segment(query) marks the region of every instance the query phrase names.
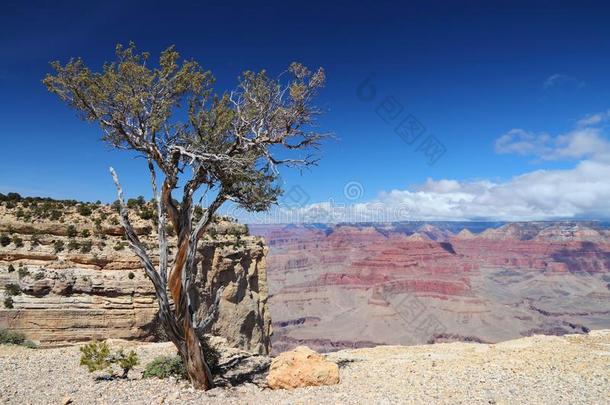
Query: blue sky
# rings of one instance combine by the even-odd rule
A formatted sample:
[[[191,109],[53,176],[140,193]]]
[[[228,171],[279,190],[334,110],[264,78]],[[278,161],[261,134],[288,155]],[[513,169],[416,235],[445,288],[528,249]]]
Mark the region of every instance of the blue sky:
[[[232,88],[240,72],[246,69],[280,72],[293,60],[327,69],[327,84],[317,103],[327,111],[319,123],[320,129],[334,132],[337,139],[326,143],[320,165],[303,173],[287,170],[281,172],[288,192],[296,187],[304,198],[298,202],[303,210],[325,206],[318,203],[355,204],[364,209],[372,204],[404,208],[399,219],[544,219],[560,217],[595,218],[610,216],[603,203],[610,195],[609,185],[603,180],[608,161],[602,152],[607,146],[606,124],[610,90],[610,7],[592,2],[412,2],[403,5],[396,2],[216,2],[112,2],[7,2],[0,4],[0,98],[0,126],[1,148],[0,192],[15,191],[25,194],[110,202],[115,196],[107,166],[115,166],[129,195],[150,195],[143,160],[108,149],[99,139],[99,129],[78,119],[75,113],[47,92],[41,82],[52,60],[80,56],[94,68],[113,57],[115,43],[132,41],[154,54],[174,43],[184,57],[194,58],[216,75],[219,91]],[[410,113],[426,129],[411,146],[395,133],[396,124]],[[418,147],[430,134],[446,151],[433,165]],[[358,96],[359,85],[374,73],[375,99],[365,102]],[[577,190],[578,200],[565,200],[563,195],[590,178],[589,188]],[[403,110],[388,124],[382,117],[383,106]],[[594,113],[600,120],[581,121]],[[346,185],[357,192],[346,196]]]

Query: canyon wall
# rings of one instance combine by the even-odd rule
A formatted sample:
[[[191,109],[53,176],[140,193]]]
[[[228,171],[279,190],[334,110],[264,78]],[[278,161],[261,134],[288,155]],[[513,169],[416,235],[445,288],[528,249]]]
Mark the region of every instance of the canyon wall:
[[[60,345],[93,339],[119,338],[128,339],[151,340],[160,334],[160,327],[156,321],[157,306],[153,288],[140,265],[139,261],[130,251],[122,237],[121,227],[110,222],[115,214],[108,206],[99,206],[92,215],[82,216],[67,207],[61,221],[23,219],[14,217],[15,207],[10,210],[0,205],[0,237],[9,238],[11,243],[0,245],[0,297],[4,305],[0,305],[0,326],[25,333],[27,337],[45,346]],[[267,305],[266,255],[267,249],[262,239],[247,234],[247,229],[242,225],[225,221],[214,223],[210,233],[200,242],[199,269],[193,296],[199,315],[204,314],[213,299],[212,293],[221,285],[225,287],[221,299],[217,318],[208,332],[225,337],[232,345],[258,353],[270,352],[271,320]],[[141,239],[154,251],[156,236],[151,223],[136,217],[134,221]]]
[[[356,224],[317,226],[303,225],[251,227],[252,231],[267,238],[271,251],[268,260],[268,274],[271,291],[270,306],[274,323],[274,349],[279,351],[303,344],[325,351],[349,347],[362,347],[383,344],[412,344],[459,340],[466,341],[496,342],[536,333],[553,334],[578,333],[610,327],[610,232],[601,225],[583,223],[513,223],[481,230],[480,224],[472,224],[476,231],[455,229],[457,224]]]

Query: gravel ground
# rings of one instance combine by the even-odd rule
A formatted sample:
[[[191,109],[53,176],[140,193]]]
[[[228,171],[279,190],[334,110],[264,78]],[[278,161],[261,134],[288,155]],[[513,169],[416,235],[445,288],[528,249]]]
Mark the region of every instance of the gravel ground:
[[[369,349],[347,350],[329,354],[328,359],[340,363],[341,384],[335,386],[273,391],[248,385],[232,389],[219,388],[206,392],[194,391],[186,382],[173,380],[141,379],[142,366],[138,367],[128,380],[100,381],[78,366],[79,352],[77,347],[32,350],[11,346],[0,346],[0,398],[3,403],[18,404],[63,404],[69,399],[76,404],[175,404],[208,402],[234,404],[277,403],[303,404],[316,403],[378,403],[383,404],[406,403],[462,403],[509,404],[516,403],[545,404],[610,403],[610,331],[595,331],[587,335],[572,335],[561,337],[536,336],[493,345],[456,343],[406,347],[396,346],[382,346]],[[124,342],[112,342],[112,346],[134,346],[144,364],[158,355],[174,353],[171,344],[161,343],[136,345]]]

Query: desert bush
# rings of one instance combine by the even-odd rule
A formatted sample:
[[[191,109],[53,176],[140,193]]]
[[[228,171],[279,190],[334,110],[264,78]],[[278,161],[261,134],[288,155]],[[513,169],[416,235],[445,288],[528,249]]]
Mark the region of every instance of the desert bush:
[[[77,250],[80,248],[80,244],[74,239],[70,239],[67,245],[68,251]]]
[[[11,296],[4,298],[4,307],[8,309],[10,309],[14,308],[14,302]]]
[[[20,208],[16,210],[15,216],[18,218],[23,218],[25,215],[24,209]]]
[[[154,360],[147,364],[143,373],[143,378],[149,378],[154,377],[163,379],[172,376],[181,379],[186,379],[187,375],[185,367],[181,358],[178,354],[174,356],[160,356],[155,358]],[[213,347],[209,343],[207,336],[200,340],[204,354],[205,360],[213,374],[217,372],[220,357],[220,353]]]
[[[50,219],[55,221],[59,220],[62,216],[62,215],[61,211],[54,209],[56,210],[52,210],[49,215]]]
[[[11,331],[4,328],[0,328],[0,344],[9,344],[18,345],[30,348],[35,348],[38,346],[31,341],[27,340],[23,334],[19,332]]]
[[[144,378],[152,378],[154,377],[163,379],[168,378],[171,376],[181,379],[186,379],[187,376],[186,369],[180,356],[161,356],[157,357],[149,363],[146,366],[142,376]]]
[[[19,345],[30,349],[36,349],[38,348],[37,344],[32,341],[28,340],[24,340],[26,341]]]
[[[82,242],[80,250],[81,253],[87,253],[91,252],[92,246],[92,242],[89,240],[85,240],[87,241]]]
[[[5,286],[5,290],[8,295],[11,296],[15,296],[20,294],[21,293],[21,289],[19,285],[14,283],[7,283]]]
[[[13,344],[18,345],[22,343],[26,340],[24,335],[22,333],[8,330],[4,328],[0,328],[0,344]]]
[[[135,274],[133,272],[129,272],[128,275],[128,277],[130,280],[135,278]]]
[[[11,238],[8,235],[4,234],[0,236],[0,245],[2,245],[4,247],[8,246],[11,242]]]
[[[14,235],[12,239],[13,244],[14,242],[15,247],[22,247],[24,246],[22,238],[16,235]]]
[[[78,233],[75,226],[73,225],[68,225],[67,230],[67,236],[72,238],[77,236]]]
[[[133,350],[126,354],[124,352],[121,348],[114,356],[118,365],[122,369],[123,375],[122,373],[121,378],[126,378],[129,371],[139,364],[139,359],[137,355]]]
[[[32,235],[31,239],[30,240],[31,246],[36,246],[40,245],[40,238],[36,235]]]
[[[82,216],[89,216],[92,214],[92,210],[88,205],[84,204],[80,204],[77,209],[77,212]]]
[[[90,237],[91,233],[89,229],[84,229],[81,233],[81,237],[86,238]]]
[[[125,248],[125,244],[122,242],[117,242],[113,248],[116,251],[120,251],[124,249]]]
[[[14,272],[15,270],[15,268],[13,264],[9,264],[8,269],[7,269],[9,273]]]
[[[94,341],[80,348],[81,354],[80,365],[86,366],[89,372],[101,371],[106,370],[112,376],[114,376],[112,365],[117,364],[122,370],[121,378],[126,378],[130,370],[140,363],[137,355],[133,350],[126,354],[121,348],[116,353],[111,353],[108,344],[104,341],[100,342]]]
[[[101,342],[93,341],[80,348],[81,355],[80,362],[80,366],[86,366],[89,372],[101,371],[106,369],[110,369],[111,365],[110,360],[110,349],[108,345],[105,341]]]
[[[37,272],[34,277],[35,280],[41,280],[45,278],[45,273],[41,271],[39,272]]]
[[[54,243],[54,249],[55,253],[58,253],[64,250],[64,242],[60,240],[56,240]]]
[[[154,211],[149,209],[143,208],[138,214],[142,220],[149,220],[154,218],[155,216]]]
[[[30,274],[28,269],[29,268],[20,266],[18,270],[19,279],[27,276]]]

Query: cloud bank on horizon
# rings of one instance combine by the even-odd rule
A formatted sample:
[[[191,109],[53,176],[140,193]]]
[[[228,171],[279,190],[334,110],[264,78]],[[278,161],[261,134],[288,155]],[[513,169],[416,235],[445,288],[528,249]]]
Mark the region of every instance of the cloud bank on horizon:
[[[495,153],[528,156],[538,163],[553,161],[573,161],[575,166],[565,169],[541,169],[528,172],[501,182],[489,180],[460,181],[452,179],[429,179],[423,184],[408,189],[383,191],[374,200],[350,204],[337,204],[330,201],[315,203],[295,207],[281,206],[264,215],[242,219],[251,222],[287,223],[298,222],[312,223],[353,222],[385,222],[405,220],[484,220],[517,221],[566,219],[610,219],[610,143],[604,136],[605,125],[610,121],[610,110],[581,118],[570,132],[555,135],[531,132],[520,128],[512,129],[499,137],[495,143]]]

